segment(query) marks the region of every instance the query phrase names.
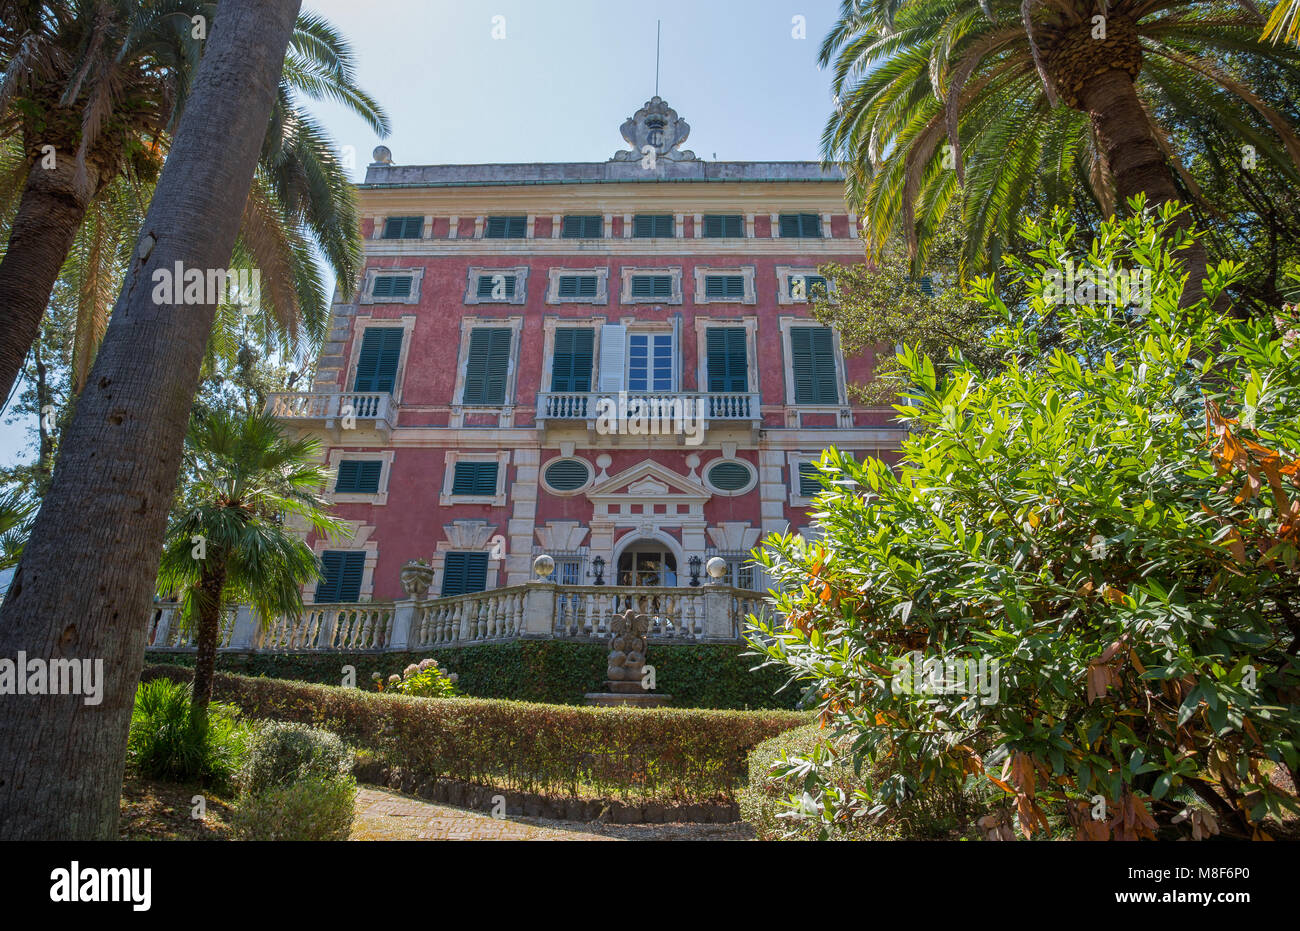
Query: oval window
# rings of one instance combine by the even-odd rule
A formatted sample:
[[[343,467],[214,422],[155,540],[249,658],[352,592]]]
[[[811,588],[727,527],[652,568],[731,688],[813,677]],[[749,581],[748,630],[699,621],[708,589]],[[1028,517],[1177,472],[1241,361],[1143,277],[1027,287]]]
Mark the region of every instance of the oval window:
[[[725,491],[737,491],[747,486],[751,480],[751,473],[748,467],[737,461],[725,461],[717,464],[708,469],[707,476],[709,483],[718,489]]]
[[[553,489],[559,491],[573,491],[582,487],[588,482],[590,475],[590,467],[581,459],[562,459],[552,463],[545,469],[544,476],[546,483]]]

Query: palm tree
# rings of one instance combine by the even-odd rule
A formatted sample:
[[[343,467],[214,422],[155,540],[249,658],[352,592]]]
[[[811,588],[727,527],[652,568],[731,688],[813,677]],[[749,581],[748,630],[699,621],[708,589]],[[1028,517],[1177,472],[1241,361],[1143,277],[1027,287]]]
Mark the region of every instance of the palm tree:
[[[1275,8],[1265,26],[1264,37],[1275,41],[1282,38],[1300,45],[1300,0],[1282,0]]]
[[[147,611],[153,595],[163,536],[177,483],[185,433],[216,308],[211,303],[188,305],[183,313],[152,300],[149,282],[160,267],[222,268],[230,260],[272,109],[300,0],[222,0],[220,25],[211,35],[149,208],[144,236],[82,393],[63,436],[54,474],[0,613],[0,656],[100,658],[105,670],[101,703],[92,710],[61,696],[29,695],[22,714],[0,714],[0,839],[112,839],[116,836],[125,748],[134,691],[143,665]]]
[[[342,535],[347,525],[323,512],[328,503],[317,490],[325,486],[328,473],[318,464],[321,450],[315,439],[288,440],[274,418],[261,412],[244,418],[221,410],[191,422],[182,469],[184,490],[181,505],[168,526],[158,577],[159,595],[181,592],[180,621],[197,632],[197,653],[192,704],[195,726],[203,728],[211,695],[222,608],[228,602],[248,603],[261,619],[300,613],[302,584],[320,577],[319,561],[300,535],[286,526],[285,517],[297,518],[321,535]]]
[[[17,565],[21,556],[22,550],[31,527],[31,519],[35,509],[35,502],[20,489],[11,488],[0,492],[0,571],[5,571]]]
[[[1021,211],[1066,203],[1080,190],[1107,214],[1141,193],[1151,205],[1171,200],[1196,201],[1200,190],[1182,164],[1171,126],[1180,121],[1209,121],[1231,129],[1232,136],[1300,182],[1300,140],[1283,118],[1236,77],[1227,59],[1246,61],[1267,56],[1300,81],[1299,54],[1264,43],[1253,4],[1142,0],[843,0],[840,18],[819,50],[822,66],[833,64],[837,106],[823,134],[824,158],[845,164],[850,197],[865,219],[867,248],[878,255],[896,229],[904,234],[918,266],[949,205],[958,200],[966,243],[963,271],[985,267],[1011,237]],[[1205,265],[1188,251],[1188,272]],[[1229,162],[1236,165],[1241,153],[1228,153]]]
[[[0,214],[7,212],[6,196],[18,199],[0,272],[0,304],[9,310],[0,326],[0,389],[7,393],[17,378],[56,278],[97,200],[107,202],[112,223],[98,224],[93,213],[76,254],[84,301],[77,342],[85,362],[77,366],[83,376],[103,329],[108,301],[136,243],[139,227],[119,215],[124,203],[142,214],[178,120],[182,115],[208,30],[217,17],[220,4],[195,0],[82,0],[40,4],[22,0],[0,0],[0,133],[21,139],[23,157],[0,182]],[[304,14],[297,22],[268,124],[257,180],[245,204],[237,259],[266,271],[264,299],[272,317],[261,327],[294,346],[301,321],[311,342],[321,339],[328,316],[328,297],[311,251],[314,245],[328,261],[345,295],[350,294],[361,264],[358,215],[347,173],[323,132],[296,102],[300,96],[337,101],[357,112],[381,136],[388,132],[387,116],[356,84],[352,51],[335,29],[319,16]]]

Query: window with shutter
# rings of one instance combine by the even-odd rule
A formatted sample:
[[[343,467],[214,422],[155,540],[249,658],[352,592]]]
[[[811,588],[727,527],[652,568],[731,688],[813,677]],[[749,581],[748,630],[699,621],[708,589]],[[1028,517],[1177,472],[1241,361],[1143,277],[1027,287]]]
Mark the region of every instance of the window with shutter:
[[[372,297],[392,297],[405,298],[410,296],[412,287],[413,277],[409,275],[378,275],[374,280],[372,291]]]
[[[513,330],[506,328],[477,327],[471,330],[462,403],[466,405],[500,405],[505,403],[505,394]]]
[[[515,274],[482,274],[477,278],[476,295],[479,299],[488,300],[509,300],[515,296],[516,278]]]
[[[832,332],[828,327],[795,327],[790,330],[791,358],[795,390],[795,402],[802,404],[839,404],[839,396]]]
[[[495,216],[487,218],[484,234],[484,238],[495,239],[521,239],[526,237],[527,221],[527,216]]]
[[[601,327],[600,344],[600,360],[598,390],[602,392],[620,391],[624,388],[626,349],[626,326],[621,324],[605,324]]]
[[[445,554],[441,596],[447,597],[479,592],[486,590],[487,566],[488,554],[470,552],[450,551]]]
[[[673,387],[673,341],[671,333],[655,334],[631,334],[628,339],[628,391],[670,391]]]
[[[745,278],[741,275],[707,275],[705,279],[705,298],[723,300],[743,300],[745,296]]]
[[[739,327],[719,327],[706,330],[707,371],[708,387],[709,392],[748,392],[748,377],[746,331]]]
[[[403,331],[400,327],[367,327],[364,332],[357,364],[353,390],[359,392],[393,392],[402,345]]]
[[[604,219],[602,215],[568,215],[563,218],[562,231],[562,238],[593,239],[603,238],[604,232]]]
[[[822,491],[821,476],[814,462],[803,462],[798,464],[798,480],[799,496],[807,498],[813,497]]]
[[[673,290],[672,286],[673,280],[671,275],[636,275],[631,278],[631,294],[632,298],[667,299],[672,297]]]
[[[634,238],[673,238],[675,233],[675,220],[672,214],[664,215],[638,215],[634,216],[633,231]]]
[[[379,460],[344,460],[339,463],[338,476],[334,492],[374,494],[378,492],[383,462]]]
[[[459,461],[455,463],[451,495],[485,497],[495,496],[497,492],[498,476],[498,462],[481,462]]]
[[[594,330],[587,328],[566,327],[556,329],[552,370],[551,391],[586,392],[591,390],[591,379],[593,362]]]
[[[744,218],[740,215],[703,215],[703,238],[744,238]]]
[[[563,275],[558,277],[558,297],[579,299],[586,298],[594,299],[597,295],[599,282],[597,277],[592,275]]]
[[[382,239],[422,239],[424,217],[416,216],[413,217],[390,217],[386,219]]]
[[[829,294],[829,284],[825,276],[796,274],[789,277],[788,282],[789,298],[795,301],[810,301],[815,297],[822,298]]]
[[[322,569],[324,577],[318,582],[314,599],[317,604],[355,602],[359,599],[366,555],[365,551],[326,551],[321,554]]]
[[[779,219],[780,238],[822,238],[821,217],[813,213],[800,213],[798,214],[780,214]]]

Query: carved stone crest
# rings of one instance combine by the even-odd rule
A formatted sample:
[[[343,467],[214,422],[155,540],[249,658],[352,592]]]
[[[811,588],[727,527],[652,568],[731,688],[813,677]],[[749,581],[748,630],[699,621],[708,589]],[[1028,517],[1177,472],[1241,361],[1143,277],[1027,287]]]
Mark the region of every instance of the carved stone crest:
[[[645,154],[645,146],[652,146],[656,158],[677,161],[690,161],[699,160],[691,150],[679,151],[678,146],[685,142],[690,132],[690,125],[659,97],[655,96],[621,126],[620,132],[632,149],[615,153],[611,161],[640,161]]]

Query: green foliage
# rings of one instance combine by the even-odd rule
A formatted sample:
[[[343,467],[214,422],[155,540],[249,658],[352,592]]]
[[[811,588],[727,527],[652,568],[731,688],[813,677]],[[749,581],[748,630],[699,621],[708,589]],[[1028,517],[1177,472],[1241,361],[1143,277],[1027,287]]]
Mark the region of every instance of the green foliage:
[[[208,729],[199,732],[190,726],[190,692],[188,684],[155,678],[138,686],[132,713],[127,750],[128,761],[142,776],[178,782],[201,781],[219,791],[228,789],[246,753],[250,737],[249,728],[241,722],[234,709],[224,704],[214,703],[209,708]]]
[[[349,837],[354,816],[357,790],[355,779],[350,776],[327,778],[312,776],[259,793],[241,796],[231,816],[231,825],[238,839],[260,841],[345,841]]]
[[[1025,286],[1036,316],[1057,315],[1060,342],[1049,353],[982,279],[972,289],[998,322],[992,339],[1006,354],[991,376],[959,359],[942,374],[929,356],[907,349],[900,356],[912,388],[898,411],[913,429],[897,469],[827,450],[820,465],[827,488],[815,503],[822,540],[769,536],[762,560],[784,592],[778,600],[787,621],[751,631],[752,643],[793,678],[813,684],[832,734],[851,740],[854,764],[886,765],[900,792],[882,785],[838,786],[827,761],[806,764],[810,799],[826,824],[933,789],[973,792],[990,808],[979,827],[991,836],[1054,834],[1070,826],[1084,838],[1267,834],[1264,821],[1296,810],[1296,798],[1266,777],[1274,763],[1300,773],[1300,671],[1296,591],[1300,521],[1300,346],[1293,319],[1241,321],[1215,313],[1212,303],[1237,270],[1228,264],[1210,270],[1203,300],[1180,309],[1181,277],[1174,255],[1189,242],[1167,206],[1156,221],[1143,215],[1107,222],[1090,245],[1059,215],[1045,225],[1025,223],[1031,263],[1011,262],[1010,275]],[[1048,303],[1067,260],[1097,270],[1128,268],[1150,273],[1150,303]],[[923,659],[980,660],[990,678],[905,675],[916,666]],[[1096,795],[1106,802],[1102,818],[1093,817]]]
[[[807,715],[783,711],[760,712],[578,707],[473,698],[427,699],[342,688],[218,674],[215,693],[253,718],[296,722],[327,728],[385,765],[399,770],[415,783],[444,778],[505,789],[567,796],[698,802],[731,798],[744,777],[747,750],[763,739],[807,721]],[[184,680],[188,671],[181,667],[146,666],[143,679],[169,678]]]
[[[384,691],[386,684],[392,691],[409,696],[449,698],[459,695],[455,684],[458,679],[458,675],[439,668],[437,660],[429,657],[417,663],[412,663],[404,669],[401,675],[391,675],[386,683],[378,673],[371,674],[379,691]]]
[[[336,735],[328,731],[304,725],[271,721],[260,724],[253,735],[240,774],[240,787],[243,792],[255,795],[276,788],[283,788],[303,779],[331,780],[350,775],[354,755]]]
[[[0,488],[0,571],[12,568],[17,565],[33,522],[36,502],[27,496],[22,488]]]

